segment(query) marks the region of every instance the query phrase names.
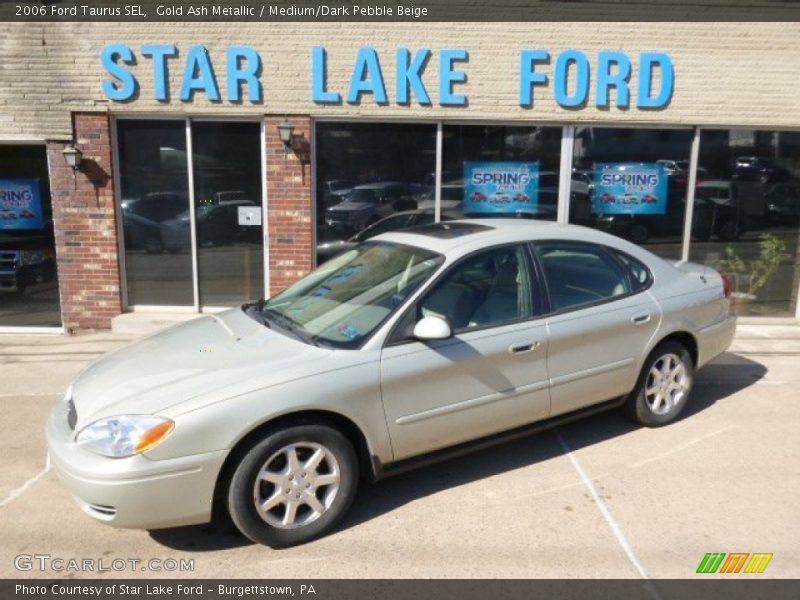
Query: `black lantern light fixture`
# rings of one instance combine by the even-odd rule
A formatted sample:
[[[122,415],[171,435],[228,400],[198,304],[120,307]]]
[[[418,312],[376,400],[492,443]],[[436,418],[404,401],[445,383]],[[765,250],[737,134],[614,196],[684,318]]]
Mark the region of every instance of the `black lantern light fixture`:
[[[290,147],[292,147],[294,135],[294,127],[288,119],[285,119],[277,125],[280,140],[284,143],[284,154],[286,155]]]
[[[66,164],[75,171],[78,171],[80,169],[82,161],[82,153],[79,149],[74,146],[70,145],[65,148],[62,152],[65,159]]]

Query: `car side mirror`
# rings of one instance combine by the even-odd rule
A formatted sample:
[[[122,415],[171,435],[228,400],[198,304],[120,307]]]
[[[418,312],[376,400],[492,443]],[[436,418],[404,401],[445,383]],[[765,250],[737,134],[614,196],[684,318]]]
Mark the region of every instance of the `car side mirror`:
[[[445,339],[452,336],[452,329],[446,320],[440,317],[432,316],[427,316],[418,321],[415,326],[413,331],[413,335],[416,339],[424,341],[431,340]]]

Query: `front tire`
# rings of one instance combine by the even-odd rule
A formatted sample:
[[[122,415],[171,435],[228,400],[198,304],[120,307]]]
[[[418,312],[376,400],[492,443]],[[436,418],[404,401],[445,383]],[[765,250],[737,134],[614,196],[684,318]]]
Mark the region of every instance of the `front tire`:
[[[626,401],[625,410],[630,418],[641,425],[652,427],[662,426],[674,421],[685,407],[693,385],[694,365],[689,353],[683,345],[674,341],[667,341],[658,345],[648,357],[645,362],[636,387]]]
[[[305,543],[331,530],[349,509],[355,495],[358,479],[358,461],[352,445],[342,433],[326,425],[314,424],[295,426],[273,432],[254,444],[241,459],[232,476],[228,490],[227,504],[230,515],[237,528],[252,541],[276,548],[281,548]]]

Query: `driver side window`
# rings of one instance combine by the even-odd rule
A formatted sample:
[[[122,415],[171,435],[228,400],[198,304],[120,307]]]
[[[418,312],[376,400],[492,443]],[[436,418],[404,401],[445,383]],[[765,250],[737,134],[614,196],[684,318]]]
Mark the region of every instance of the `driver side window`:
[[[450,271],[418,305],[417,319],[428,316],[436,316],[446,319],[456,334],[476,328],[529,318],[533,315],[530,272],[524,246],[510,246],[479,253],[464,260]]]

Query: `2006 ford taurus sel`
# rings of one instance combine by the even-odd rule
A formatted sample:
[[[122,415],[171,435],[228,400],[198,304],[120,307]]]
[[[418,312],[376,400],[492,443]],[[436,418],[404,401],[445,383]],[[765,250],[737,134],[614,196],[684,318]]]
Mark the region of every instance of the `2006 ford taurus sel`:
[[[338,256],[273,298],[178,325],[106,356],[86,368],[49,417],[47,432],[52,463],[83,509],[93,517],[119,527],[157,528],[210,521],[213,507],[225,507],[239,529],[252,540],[277,547],[299,544],[331,529],[352,503],[360,473],[379,477],[422,462],[542,428],[598,410],[623,405],[631,417],[643,425],[658,426],[674,421],[688,402],[694,372],[729,347],[736,326],[729,312],[729,282],[712,269],[690,264],[673,265],[626,241],[581,227],[517,220],[474,220],[434,224],[379,236]]]

